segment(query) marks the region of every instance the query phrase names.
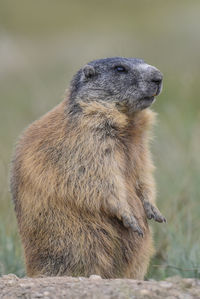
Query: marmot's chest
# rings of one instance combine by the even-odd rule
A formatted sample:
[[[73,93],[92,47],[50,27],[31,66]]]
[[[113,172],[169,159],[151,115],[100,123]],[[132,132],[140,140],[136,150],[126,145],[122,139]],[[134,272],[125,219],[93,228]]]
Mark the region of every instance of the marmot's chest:
[[[125,140],[124,139],[123,148],[123,155],[125,162],[125,166],[127,175],[130,176],[130,175],[135,177],[136,178],[138,177],[141,172],[145,170],[145,161],[144,157],[146,156],[147,150],[143,141],[142,138],[134,138],[134,136],[130,136],[130,137]]]

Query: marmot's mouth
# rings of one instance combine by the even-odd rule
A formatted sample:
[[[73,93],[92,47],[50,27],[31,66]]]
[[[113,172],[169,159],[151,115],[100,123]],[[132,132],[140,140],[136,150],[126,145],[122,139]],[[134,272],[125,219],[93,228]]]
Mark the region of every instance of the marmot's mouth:
[[[155,100],[155,97],[153,96],[148,96],[150,97],[146,97],[142,98],[139,102],[139,105],[141,109],[144,109],[152,105]]]
[[[145,97],[141,99],[146,101],[150,102],[153,102],[155,98],[156,97],[152,96],[150,97]]]

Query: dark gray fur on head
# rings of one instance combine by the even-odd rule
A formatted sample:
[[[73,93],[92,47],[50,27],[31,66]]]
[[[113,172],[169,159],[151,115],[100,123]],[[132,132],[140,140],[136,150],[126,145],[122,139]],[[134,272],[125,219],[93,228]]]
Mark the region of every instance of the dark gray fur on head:
[[[91,61],[76,73],[70,84],[70,104],[77,109],[79,101],[100,101],[113,102],[117,105],[126,108],[127,113],[131,113],[147,108],[153,103],[155,96],[161,92],[163,74],[156,68],[147,64],[141,59],[117,57],[108,58]]]

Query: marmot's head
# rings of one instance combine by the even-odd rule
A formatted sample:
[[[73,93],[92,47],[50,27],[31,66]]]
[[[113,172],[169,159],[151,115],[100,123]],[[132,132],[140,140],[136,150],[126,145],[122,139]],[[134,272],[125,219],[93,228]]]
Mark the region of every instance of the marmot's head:
[[[146,64],[142,59],[131,58],[113,57],[115,58],[109,58],[92,61],[79,70],[72,80],[70,88],[70,99],[76,106],[80,100],[82,101],[99,101],[114,102],[125,111],[130,113],[147,108],[152,104],[156,96],[161,92],[163,75],[158,69],[150,65]]]

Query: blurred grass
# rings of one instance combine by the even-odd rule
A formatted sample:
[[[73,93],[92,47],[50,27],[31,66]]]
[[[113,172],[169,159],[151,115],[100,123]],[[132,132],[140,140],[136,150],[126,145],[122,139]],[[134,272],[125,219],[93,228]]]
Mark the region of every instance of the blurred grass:
[[[14,1],[8,0],[1,0],[0,7],[0,141],[0,274],[12,272],[20,276],[24,276],[23,256],[14,213],[8,189],[9,165],[14,143],[22,130],[31,122],[39,117],[62,100],[65,89],[75,71],[85,63],[96,58],[113,56],[142,57],[149,63],[159,67],[164,74],[164,90],[154,106],[154,110],[158,112],[158,121],[155,131],[155,138],[152,147],[157,168],[156,177],[158,188],[158,206],[168,220],[167,225],[153,224],[155,238],[156,254],[151,263],[148,275],[149,278],[161,279],[171,275],[181,275],[185,277],[200,277],[200,237],[198,228],[200,209],[199,201],[200,197],[200,158],[199,154],[200,142],[200,116],[199,93],[200,61],[200,28],[199,17],[200,5],[199,1],[165,1],[161,0],[123,1],[61,1],[44,0],[40,2],[23,0]]]

